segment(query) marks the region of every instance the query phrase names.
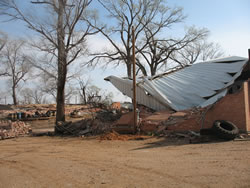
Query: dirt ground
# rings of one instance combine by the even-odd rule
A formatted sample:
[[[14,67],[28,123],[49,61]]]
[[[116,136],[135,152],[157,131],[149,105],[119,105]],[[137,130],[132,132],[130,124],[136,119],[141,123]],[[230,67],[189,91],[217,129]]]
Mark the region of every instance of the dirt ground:
[[[172,187],[170,188],[179,187],[183,188],[198,187],[246,187],[250,187],[250,141],[237,141],[196,144],[188,144],[187,140],[177,140],[171,141],[164,138],[151,138],[143,140],[117,141],[101,141],[97,138],[34,137],[24,137],[0,141],[0,187],[9,188],[23,187],[27,188],[42,187],[112,187],[116,188],[123,187]]]

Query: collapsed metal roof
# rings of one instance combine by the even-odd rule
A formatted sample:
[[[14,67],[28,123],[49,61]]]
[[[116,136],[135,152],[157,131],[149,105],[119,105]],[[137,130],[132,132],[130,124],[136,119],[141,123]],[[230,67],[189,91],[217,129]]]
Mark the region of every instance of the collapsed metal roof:
[[[193,107],[204,107],[214,103],[219,99],[227,94],[229,88],[241,74],[248,61],[249,60],[245,58],[235,56],[194,64],[193,65],[174,72],[169,74],[162,74],[152,77],[143,77],[137,80],[137,102],[156,110],[162,110],[170,108],[177,111],[182,110],[189,109]],[[132,90],[133,86],[131,80],[127,78],[119,78],[115,76],[110,76],[104,79],[109,81],[119,90],[124,94],[132,98],[133,95]]]

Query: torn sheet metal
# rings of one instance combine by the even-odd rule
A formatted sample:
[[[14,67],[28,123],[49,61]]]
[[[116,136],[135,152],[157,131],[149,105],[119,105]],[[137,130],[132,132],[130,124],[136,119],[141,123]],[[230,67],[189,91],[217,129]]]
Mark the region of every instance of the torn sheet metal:
[[[170,108],[177,111],[182,110],[189,109],[193,107],[204,107],[214,103],[220,98],[225,96],[227,94],[227,90],[241,74],[244,67],[248,61],[248,59],[235,56],[195,64],[172,73],[168,74],[163,74],[152,77],[144,77],[137,81],[137,100],[139,104],[142,104],[156,110],[161,110]],[[110,76],[104,79],[108,80],[124,94],[132,98],[132,80],[119,78],[114,76]]]

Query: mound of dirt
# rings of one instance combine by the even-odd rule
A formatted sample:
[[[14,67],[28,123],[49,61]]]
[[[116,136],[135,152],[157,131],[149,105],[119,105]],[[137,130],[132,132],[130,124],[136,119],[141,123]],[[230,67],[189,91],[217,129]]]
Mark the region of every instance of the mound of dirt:
[[[100,141],[105,140],[119,140],[123,141],[134,140],[143,140],[149,138],[150,138],[150,136],[140,135],[134,135],[124,134],[120,134],[113,130],[112,131],[112,132],[107,133],[100,136],[99,139]]]

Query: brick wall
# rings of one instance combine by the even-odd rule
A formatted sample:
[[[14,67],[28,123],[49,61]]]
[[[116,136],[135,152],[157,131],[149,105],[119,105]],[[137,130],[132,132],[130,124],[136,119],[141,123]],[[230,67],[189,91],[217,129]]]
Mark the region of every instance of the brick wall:
[[[205,116],[203,128],[212,128],[214,121],[219,120],[226,120],[231,122],[235,124],[240,130],[245,131],[250,131],[250,107],[249,103],[250,99],[249,93],[250,95],[250,81],[244,83],[243,87],[237,92],[233,94],[229,94],[220,100],[208,110]],[[175,123],[167,125],[167,130],[172,131],[186,131],[190,130],[195,131],[199,131],[201,128],[202,122],[201,118],[200,113],[194,113],[196,114],[186,116],[188,117],[180,120]],[[161,125],[161,121],[157,122],[143,121],[142,124],[142,131],[146,132],[149,131],[153,132],[155,130]],[[170,114],[166,113],[164,116],[168,115],[167,119]],[[164,120],[162,123],[164,124]],[[160,118],[155,118],[158,119]]]
[[[249,119],[248,123],[248,127],[247,131],[250,131],[250,81],[248,81],[248,97],[249,101],[248,99],[249,104],[248,102],[249,106],[248,105],[249,108],[249,112],[248,121]]]
[[[250,82],[245,82],[243,88],[242,86],[241,90],[236,93],[227,95],[216,103],[206,114],[203,128],[211,128],[215,120],[225,120],[230,121],[236,125],[240,130],[245,131],[250,131],[250,95],[249,97],[250,91]],[[190,119],[189,119],[177,124],[169,126],[167,130],[180,131],[189,131],[187,130],[199,131],[201,127],[202,122],[200,118],[201,117],[194,117]]]
[[[201,127],[200,123],[199,118],[194,118],[196,117],[189,119],[188,119],[180,123],[174,125],[168,126],[167,130],[174,131],[190,131],[188,130],[195,131],[199,131]]]
[[[250,81],[243,83],[245,84],[244,88],[245,87],[244,91],[245,101],[245,106],[246,122],[246,131],[250,131]]]
[[[210,128],[215,120],[225,120],[230,121],[236,125],[240,130],[247,131],[247,124],[246,119],[247,119],[246,115],[245,101],[245,96],[246,92],[244,90],[250,91],[248,87],[249,83],[245,82],[244,86],[241,90],[236,93],[227,95],[223,98],[208,111],[206,115],[204,124],[204,128]],[[249,110],[249,103],[247,104]],[[249,112],[248,114],[248,119],[249,117]]]

